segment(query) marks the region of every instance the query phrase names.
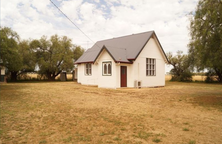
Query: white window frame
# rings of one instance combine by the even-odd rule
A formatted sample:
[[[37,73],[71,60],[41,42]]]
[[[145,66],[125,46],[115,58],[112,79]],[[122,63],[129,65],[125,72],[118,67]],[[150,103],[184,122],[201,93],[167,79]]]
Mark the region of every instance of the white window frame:
[[[85,75],[90,76],[92,75],[92,64],[90,63],[86,63],[85,66]]]
[[[146,76],[156,76],[156,59],[152,58],[146,58]]]
[[[105,76],[111,76],[112,74],[112,62],[110,61],[106,61],[108,62],[102,62],[102,75]],[[110,68],[109,70],[109,66],[110,64]]]

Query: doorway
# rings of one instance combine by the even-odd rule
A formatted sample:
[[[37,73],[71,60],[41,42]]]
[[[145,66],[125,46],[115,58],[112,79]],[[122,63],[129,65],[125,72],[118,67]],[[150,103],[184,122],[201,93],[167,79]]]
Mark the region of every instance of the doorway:
[[[121,87],[127,87],[127,66],[121,66],[121,71],[120,69],[121,73]]]

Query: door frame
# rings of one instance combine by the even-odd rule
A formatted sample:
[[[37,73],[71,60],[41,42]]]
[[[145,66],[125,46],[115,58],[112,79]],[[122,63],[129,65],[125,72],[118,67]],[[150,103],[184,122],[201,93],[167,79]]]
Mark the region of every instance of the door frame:
[[[120,87],[127,87],[127,66],[120,66]],[[122,71],[123,68],[125,71],[125,76],[124,77],[126,78],[123,78]],[[125,80],[124,81],[124,82],[121,81]]]

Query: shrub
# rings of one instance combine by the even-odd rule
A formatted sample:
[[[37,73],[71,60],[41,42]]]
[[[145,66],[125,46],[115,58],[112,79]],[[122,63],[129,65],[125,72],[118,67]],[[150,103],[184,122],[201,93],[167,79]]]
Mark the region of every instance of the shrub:
[[[171,81],[176,81],[187,82],[191,82],[192,80],[192,75],[193,75],[190,71],[186,71],[182,73],[180,74],[182,75],[177,76],[179,75],[173,75],[171,79]]]

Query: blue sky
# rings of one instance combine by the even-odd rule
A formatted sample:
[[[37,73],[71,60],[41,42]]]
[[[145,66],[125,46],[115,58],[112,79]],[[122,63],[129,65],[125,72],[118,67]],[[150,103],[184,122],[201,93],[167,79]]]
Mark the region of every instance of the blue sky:
[[[76,25],[95,42],[99,40],[138,33],[153,30],[155,31],[165,52],[171,52],[176,53],[176,51],[181,50],[186,54],[188,49],[187,46],[190,38],[189,33],[189,13],[195,10],[198,0],[64,0],[52,0]],[[94,43],[86,37],[68,20],[55,8],[49,0],[1,0],[1,26],[5,26],[10,27],[18,33],[22,39],[38,39],[42,36],[45,35],[49,37],[52,35],[57,34],[62,36],[65,35],[72,39],[73,43],[81,46],[86,49],[90,48]]]

